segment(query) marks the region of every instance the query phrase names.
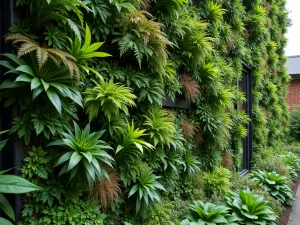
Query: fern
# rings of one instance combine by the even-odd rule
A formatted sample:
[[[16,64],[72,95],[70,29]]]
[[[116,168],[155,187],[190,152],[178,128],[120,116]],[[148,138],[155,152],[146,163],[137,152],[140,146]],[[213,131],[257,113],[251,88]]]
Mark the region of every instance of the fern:
[[[148,84],[147,86],[143,87],[141,87],[138,100],[140,102],[147,101],[153,104],[161,105],[162,104],[163,96],[163,87],[160,81],[152,79]]]
[[[58,27],[52,26],[46,26],[46,31],[44,32],[45,38],[48,42],[48,46],[52,46],[55,48],[63,49],[66,43],[66,38],[67,34],[61,31],[60,30]]]
[[[165,143],[168,147],[172,143],[174,136],[176,132],[175,125],[172,118],[168,113],[167,111],[158,107],[153,107],[146,113],[145,118],[144,127],[147,129],[150,134],[150,138],[154,145],[155,146],[159,144],[164,145]]]
[[[131,89],[122,85],[113,83],[111,79],[108,83],[102,79],[98,83],[94,81],[95,87],[87,89],[85,93],[86,97],[84,100],[87,111],[89,115],[90,122],[95,116],[96,118],[99,112],[99,108],[103,112],[110,122],[112,116],[118,116],[120,111],[123,111],[127,116],[129,113],[128,106],[135,106],[134,99],[137,97],[133,94]]]
[[[6,40],[12,40],[14,44],[18,44],[21,43],[21,45],[18,50],[18,57],[28,54],[34,51],[36,52],[36,56],[38,63],[39,69],[41,69],[46,62],[47,62],[48,58],[52,59],[55,64],[59,67],[61,61],[68,69],[69,69],[71,78],[73,77],[73,73],[75,72],[77,74],[78,80],[80,76],[79,71],[79,69],[75,63],[76,59],[71,55],[61,50],[53,48],[44,47],[40,47],[38,43],[31,39],[27,37],[20,34],[14,34],[6,37]]]
[[[56,23],[61,23],[65,25],[68,24],[70,28],[81,41],[81,34],[78,26],[75,21],[70,19],[70,14],[74,13],[76,16],[81,26],[83,26],[84,21],[83,18],[83,14],[81,8],[88,10],[88,9],[85,5],[81,0],[66,0],[62,1],[58,0],[33,0],[29,3],[31,10],[31,14],[33,17],[34,25],[38,30],[46,24],[50,24],[51,22]]]
[[[30,138],[34,132],[36,136],[42,135],[47,139],[51,139],[49,138],[55,136],[65,130],[63,129],[73,130],[69,123],[70,118],[77,118],[64,113],[62,117],[56,112],[51,109],[53,108],[49,105],[44,105],[43,107],[39,107],[34,109],[33,111],[29,111],[25,113],[20,117],[14,118],[13,125],[11,131],[13,133],[17,133],[19,138],[24,138],[26,144],[29,144]],[[75,111],[76,109],[73,104],[69,104],[70,110]]]
[[[115,38],[113,42],[118,42],[120,48],[120,52],[121,56],[129,50],[132,50],[140,66],[143,58],[146,57],[148,61],[150,57],[157,57],[161,59],[161,65],[166,65],[168,57],[167,46],[173,46],[174,44],[168,40],[166,34],[162,32],[163,24],[156,22],[152,19],[147,19],[146,15],[152,18],[151,14],[141,11],[134,11],[129,13],[126,13],[124,18],[120,22],[118,26],[120,32],[115,34],[121,37]]]

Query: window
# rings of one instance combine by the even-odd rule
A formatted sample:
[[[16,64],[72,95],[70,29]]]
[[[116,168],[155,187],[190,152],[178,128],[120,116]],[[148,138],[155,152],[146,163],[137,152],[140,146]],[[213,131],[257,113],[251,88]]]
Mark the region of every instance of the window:
[[[239,168],[238,168],[241,173],[242,174],[243,174],[247,173],[250,169],[250,164],[252,156],[252,147],[253,149],[252,142],[253,137],[252,126],[252,76],[251,69],[244,63],[243,62],[242,78],[238,83],[238,87],[240,91],[244,92],[245,98],[246,96],[246,101],[237,105],[237,108],[245,111],[250,119],[250,122],[246,125],[245,125],[248,131],[247,135],[243,140],[243,147],[239,153],[239,159],[241,163]]]

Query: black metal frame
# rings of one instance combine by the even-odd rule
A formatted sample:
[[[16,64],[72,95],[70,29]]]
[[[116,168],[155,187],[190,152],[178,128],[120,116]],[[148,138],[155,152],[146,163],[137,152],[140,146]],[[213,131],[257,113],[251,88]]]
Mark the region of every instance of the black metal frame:
[[[175,100],[173,101],[171,98],[167,97],[166,98],[162,103],[162,106],[168,108],[172,108],[185,109],[189,109],[191,108],[191,104],[183,97],[185,96],[176,96]]]
[[[0,170],[14,168],[8,173],[12,173],[19,176],[19,172],[18,168],[21,168],[24,155],[23,145],[22,142],[13,136],[11,136],[6,146],[0,153]],[[9,43],[5,43],[3,36],[8,32],[8,28],[12,26],[17,18],[17,15],[21,15],[15,11],[16,9],[14,4],[14,0],[0,0],[0,53],[13,52],[13,46]],[[9,130],[11,127],[12,120],[17,114],[17,108],[4,108],[2,101],[0,104],[0,130]],[[20,195],[7,195],[8,198],[14,209],[16,216],[16,224],[18,224],[18,219],[21,213],[22,204]],[[0,66],[0,79],[2,82],[5,71]]]
[[[252,122],[253,116],[252,104],[253,100],[252,92],[253,86],[252,71],[251,69],[246,63],[242,62],[243,67],[242,72],[242,80],[243,90],[246,90],[245,93],[247,101],[243,103],[243,107],[245,110],[250,120],[246,127],[248,131],[247,137],[243,139],[243,167],[241,172],[241,176],[246,174],[250,171],[251,167],[251,163],[253,151],[253,126]]]

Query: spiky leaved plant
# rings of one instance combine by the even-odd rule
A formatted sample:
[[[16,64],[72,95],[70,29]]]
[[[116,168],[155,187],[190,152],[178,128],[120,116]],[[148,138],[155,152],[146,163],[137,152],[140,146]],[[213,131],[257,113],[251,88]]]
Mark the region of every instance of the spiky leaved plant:
[[[169,146],[172,142],[173,139],[176,132],[176,127],[171,116],[169,115],[167,111],[156,106],[150,109],[144,116],[145,117],[145,121],[143,124],[145,128],[146,128],[150,135],[151,140],[155,146],[159,144],[163,145],[165,144]]]
[[[70,174],[70,180],[74,178],[76,175],[82,178],[86,178],[91,189],[97,179],[103,181],[105,177],[109,180],[109,176],[106,171],[103,165],[104,164],[112,168],[112,162],[115,160],[104,150],[109,149],[113,149],[108,145],[104,141],[100,139],[104,132],[105,131],[90,132],[90,124],[87,124],[83,130],[79,128],[78,124],[74,122],[74,134],[70,130],[68,133],[64,132],[61,133],[62,139],[51,142],[48,146],[57,146],[62,147],[66,150],[62,152],[61,151],[59,159],[55,162],[55,167],[63,165],[58,176],[68,173]]]
[[[134,98],[135,100],[136,96],[132,93],[132,89],[120,84],[116,83],[116,84],[111,80],[108,82],[102,79],[101,78],[99,82],[93,81],[96,86],[89,88],[84,92],[86,96],[84,100],[84,104],[87,109],[89,116],[90,121],[95,117],[97,117],[99,110],[103,112],[106,117],[111,120],[112,116],[118,116],[121,111],[128,115],[129,113],[128,106],[135,106]]]

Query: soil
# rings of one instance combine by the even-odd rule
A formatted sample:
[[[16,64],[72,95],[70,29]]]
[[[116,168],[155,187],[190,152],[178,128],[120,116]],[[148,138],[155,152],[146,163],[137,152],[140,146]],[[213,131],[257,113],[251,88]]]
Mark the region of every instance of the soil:
[[[287,225],[289,220],[290,215],[292,210],[292,206],[288,206],[290,207],[286,207],[285,211],[280,214],[279,219],[279,225]],[[295,195],[296,195],[297,189],[300,184],[300,173],[298,173],[297,179],[293,185],[292,184],[292,189]]]

